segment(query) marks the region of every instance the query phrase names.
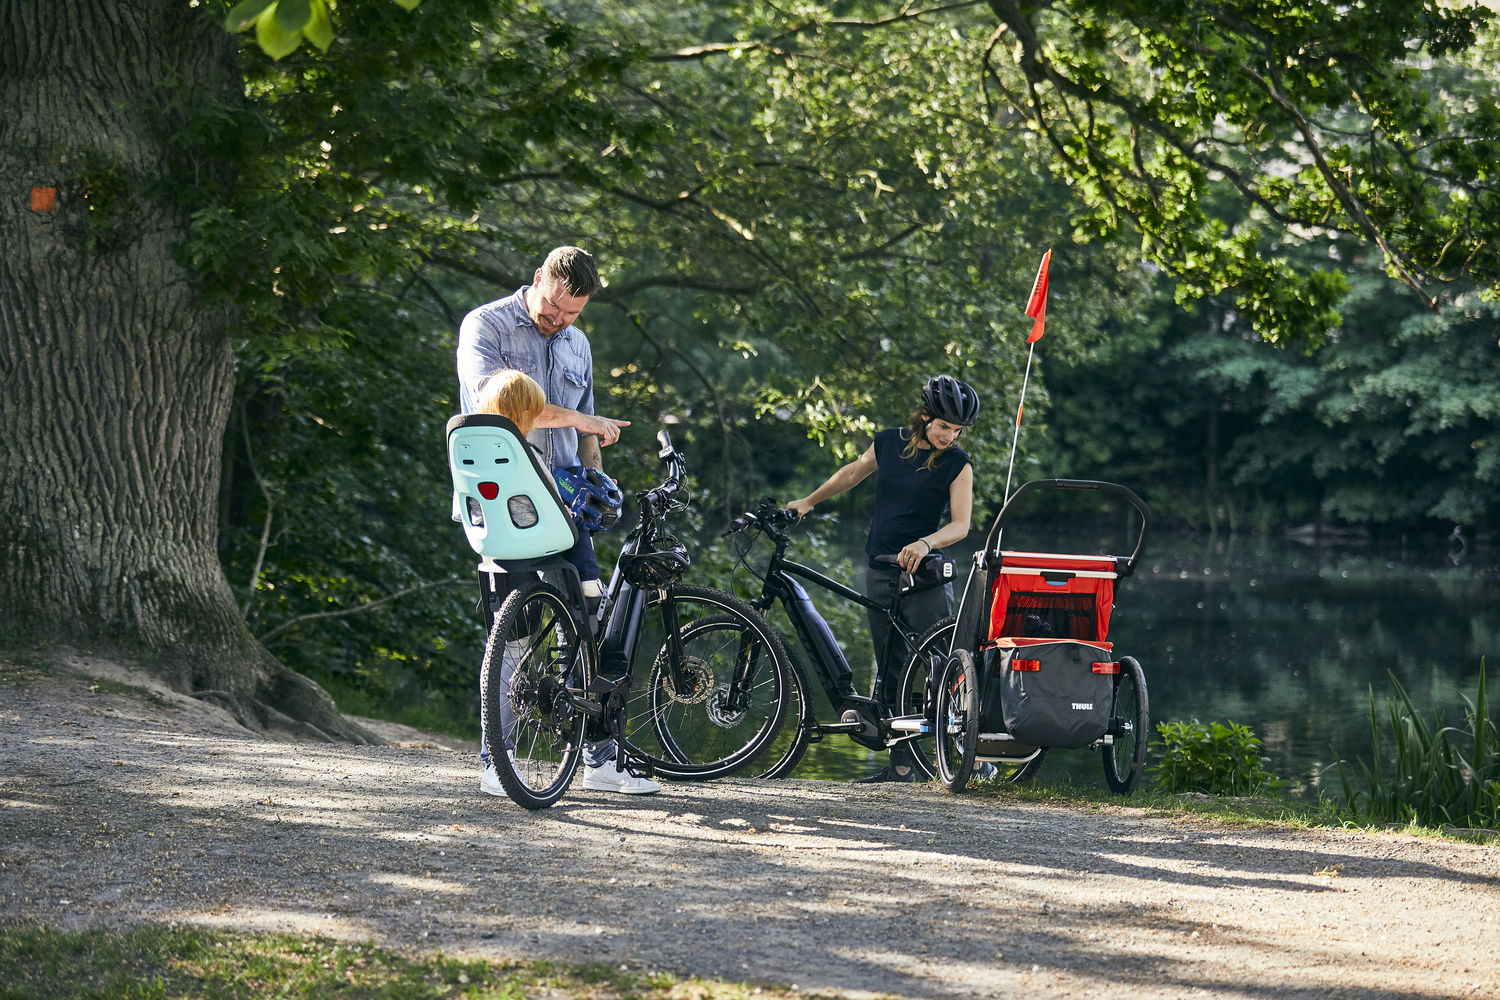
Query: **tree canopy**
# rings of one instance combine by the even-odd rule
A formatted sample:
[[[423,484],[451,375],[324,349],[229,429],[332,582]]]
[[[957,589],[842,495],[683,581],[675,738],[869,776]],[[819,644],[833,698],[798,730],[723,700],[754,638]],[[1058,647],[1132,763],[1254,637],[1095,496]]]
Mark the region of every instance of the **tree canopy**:
[[[578,242],[599,257],[607,283],[583,316],[603,381],[599,411],[636,422],[605,462],[632,487],[651,474],[649,429],[670,419],[691,451],[706,526],[755,494],[803,491],[913,407],[923,378],[942,370],[973,382],[986,398],[984,419],[967,437],[985,514],[1005,461],[1026,353],[1023,304],[1042,252],[1054,250],[1048,327],[1033,375],[1020,449],[1034,468],[1157,484],[1181,521],[1271,524],[1312,517],[1375,523],[1493,518],[1496,257],[1494,28],[1486,8],[1419,0],[1273,4],[1015,3],[1002,0],[626,3],[611,0],[279,1],[114,0],[102,8],[124,21],[145,10],[159,19],[118,35],[151,80],[128,94],[119,129],[152,152],[126,156],[109,136],[31,143],[32,114],[7,119],[17,174],[42,179],[61,158],[74,167],[57,204],[71,227],[57,252],[80,273],[138,252],[130,205],[166,206],[160,239],[194,295],[205,338],[234,351],[234,386],[158,378],[212,396],[214,451],[182,494],[214,511],[235,616],[288,662],[364,678],[459,677],[468,671],[465,567],[447,519],[440,428],[453,407],[452,344],[463,313],[524,283],[550,246]],[[151,50],[168,26],[206,17],[245,30],[231,46],[190,37],[231,86],[204,86],[176,50]],[[126,612],[89,621],[62,615],[36,629],[54,637],[133,634]],[[17,372],[42,308],[5,315],[6,372]],[[52,89],[80,108],[116,100],[84,66]],[[0,276],[40,302],[47,292],[16,240]],[[2,57],[34,36],[31,4],[5,5]],[[34,62],[0,57],[7,107],[24,105]],[[0,486],[8,517],[40,483],[20,458]],[[110,328],[123,344],[160,338],[149,321]],[[52,218],[36,212],[3,220],[37,228]]]
[[[1295,267],[1284,250],[1290,244],[1336,240],[1346,231],[1378,252],[1383,268],[1431,307],[1477,287],[1490,299],[1500,293],[1493,166],[1500,133],[1500,105],[1489,67],[1493,65],[1492,12],[1483,5],[1414,0],[1371,0],[1354,4],[1313,2],[1027,3],[989,0],[999,24],[984,56],[985,81],[996,106],[1020,116],[1052,149],[1051,166],[1088,208],[1076,221],[1092,235],[1107,236],[1127,227],[1139,232],[1144,253],[1177,277],[1180,304],[1229,291],[1240,320],[1271,341],[1314,344],[1336,323],[1335,310],[1347,287],[1337,266]]]

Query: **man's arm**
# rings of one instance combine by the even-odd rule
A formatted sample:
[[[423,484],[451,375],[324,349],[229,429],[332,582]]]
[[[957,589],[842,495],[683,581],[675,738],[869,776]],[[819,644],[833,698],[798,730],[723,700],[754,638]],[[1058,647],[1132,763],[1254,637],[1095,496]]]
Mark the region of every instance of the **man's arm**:
[[[578,452],[580,464],[602,470],[602,460],[600,440],[597,436],[588,434],[581,434],[578,443]]]
[[[580,458],[586,436],[594,436],[596,451],[598,446],[612,444],[619,439],[620,428],[629,426],[630,422],[606,417],[601,417],[548,403],[535,421],[535,426],[541,428],[573,427],[580,432]]]
[[[465,317],[460,326],[457,349],[456,366],[460,389],[460,409],[464,412],[471,412],[479,397],[480,386],[487,377],[507,366],[500,351],[498,335],[486,325],[479,310],[474,310]]]

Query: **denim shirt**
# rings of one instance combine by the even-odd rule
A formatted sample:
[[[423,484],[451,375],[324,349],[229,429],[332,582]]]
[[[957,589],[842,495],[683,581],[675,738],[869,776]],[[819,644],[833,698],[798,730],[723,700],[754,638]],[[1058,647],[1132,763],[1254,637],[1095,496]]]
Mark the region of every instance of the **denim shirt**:
[[[593,369],[590,345],[584,333],[571,325],[549,338],[540,334],[523,299],[530,286],[523,286],[512,295],[473,309],[464,319],[459,330],[457,357],[461,412],[474,413],[484,379],[504,368],[516,369],[532,377],[542,386],[549,403],[592,415],[594,411]],[[577,430],[573,427],[535,429],[527,436],[552,469],[579,465]]]

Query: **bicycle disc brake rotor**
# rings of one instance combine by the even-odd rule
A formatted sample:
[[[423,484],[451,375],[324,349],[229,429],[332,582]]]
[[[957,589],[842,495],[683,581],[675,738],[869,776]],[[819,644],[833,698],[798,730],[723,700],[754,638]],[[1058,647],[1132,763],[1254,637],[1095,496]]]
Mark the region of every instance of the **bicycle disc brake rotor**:
[[[747,712],[743,709],[727,709],[727,705],[729,690],[729,686],[725,684],[720,686],[713,694],[705,706],[705,714],[712,723],[722,728],[732,728],[740,723],[744,718]]]
[[[714,691],[714,673],[708,662],[697,656],[684,655],[681,672],[685,681],[684,690],[678,691],[670,665],[663,663],[660,669],[661,683],[663,690],[672,701],[682,704],[698,704],[707,700]]]

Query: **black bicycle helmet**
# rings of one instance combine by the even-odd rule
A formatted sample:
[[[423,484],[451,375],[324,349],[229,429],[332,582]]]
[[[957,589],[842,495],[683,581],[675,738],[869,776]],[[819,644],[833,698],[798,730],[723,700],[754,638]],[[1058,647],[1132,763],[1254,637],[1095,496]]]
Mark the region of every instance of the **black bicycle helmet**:
[[[948,375],[930,377],[922,391],[923,404],[930,417],[961,426],[968,426],[974,424],[980,412],[979,394],[967,383]]]
[[[691,562],[685,546],[675,536],[663,535],[658,539],[656,548],[648,552],[626,552],[621,554],[619,561],[621,571],[630,584],[640,590],[659,590],[675,582],[682,577],[690,566]]]

